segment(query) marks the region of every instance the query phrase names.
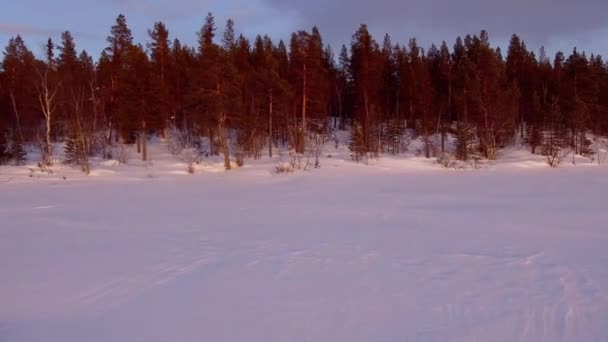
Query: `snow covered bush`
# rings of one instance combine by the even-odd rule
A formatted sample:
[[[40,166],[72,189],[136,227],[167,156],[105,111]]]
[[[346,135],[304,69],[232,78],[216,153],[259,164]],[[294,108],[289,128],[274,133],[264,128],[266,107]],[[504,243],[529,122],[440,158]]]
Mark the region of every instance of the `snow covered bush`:
[[[182,159],[187,165],[187,172],[191,174],[194,174],[195,170],[193,165],[200,163],[201,161],[201,154],[199,150],[195,148],[186,148],[181,151],[180,155]]]
[[[549,166],[553,168],[556,168],[562,164],[562,163],[570,153],[570,149],[558,147],[559,146],[553,146],[550,148],[545,150],[544,152],[546,156],[546,161]]]
[[[50,166],[45,163],[41,161],[40,160],[37,164],[38,169],[34,168],[28,168],[28,169],[30,172],[30,177],[31,177],[35,174],[39,173],[40,174],[53,174],[53,171]]]
[[[121,164],[127,164],[128,162],[129,157],[129,153],[125,145],[121,143],[117,152],[115,153],[117,161]]]
[[[185,132],[176,128],[169,129],[168,138],[168,149],[171,154],[175,156],[180,156],[185,149],[194,149],[198,150],[199,154],[203,155],[203,150],[201,142],[199,138],[196,138],[187,132]]]
[[[186,147],[187,143],[186,142],[186,135],[181,131],[176,128],[169,129],[168,138],[168,149],[171,154],[176,156],[181,154]]]
[[[236,163],[238,167],[243,167],[245,162],[244,160],[245,156],[243,152],[238,152],[236,155]]]
[[[455,162],[455,157],[452,153],[446,152],[442,152],[437,158],[437,162],[441,165],[446,168],[451,168],[455,167],[456,163]]]
[[[292,163],[280,162],[278,162],[273,169],[272,174],[276,175],[278,174],[293,173],[294,171],[294,167]]]

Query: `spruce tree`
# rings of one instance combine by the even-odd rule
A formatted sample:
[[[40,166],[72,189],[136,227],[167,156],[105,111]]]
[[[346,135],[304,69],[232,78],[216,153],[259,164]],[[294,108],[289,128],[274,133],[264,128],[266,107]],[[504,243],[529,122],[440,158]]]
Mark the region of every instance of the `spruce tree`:
[[[338,109],[337,110],[337,115],[340,119],[338,129],[344,130],[346,125],[346,114],[350,111],[349,100],[351,80],[350,73],[350,60],[346,46],[343,44],[338,58],[338,63],[335,80],[335,85]]]
[[[64,159],[63,163],[67,165],[72,165],[72,166],[80,164],[80,150],[79,145],[80,145],[77,133],[77,130],[73,129],[69,129],[67,138],[64,145]]]
[[[367,148],[365,140],[365,136],[362,125],[356,120],[353,125],[349,145],[349,151],[350,149],[352,159],[357,162],[361,161],[365,157],[367,153]]]
[[[392,155],[396,155],[402,152],[405,148],[406,143],[404,135],[405,133],[405,121],[401,119],[397,118],[393,118],[386,121],[383,128],[382,141],[383,139],[384,150]]]
[[[24,165],[27,159],[27,154],[24,148],[23,143],[20,136],[17,132],[13,132],[11,135],[10,153],[9,153],[12,160],[16,165]]]
[[[544,138],[543,133],[542,127],[538,124],[534,123],[530,123],[526,125],[525,142],[531,149],[532,154],[535,154],[539,146],[542,146]]]
[[[543,131],[542,122],[539,120],[542,116],[542,111],[541,107],[540,98],[536,92],[535,92],[533,96],[533,102],[531,116],[534,119],[527,123],[526,126],[525,138],[524,142],[531,148],[531,152],[535,154],[538,147],[543,145]]]
[[[456,158],[463,161],[468,161],[472,154],[473,150],[472,145],[474,137],[474,134],[469,127],[468,127],[463,123],[459,122],[457,125],[455,135],[455,150]]]
[[[79,166],[83,172],[89,174],[89,164],[87,154],[86,147],[82,138],[82,134],[75,126],[69,129],[67,138],[65,142],[64,149],[64,159],[63,163],[67,165],[75,166]]]
[[[10,161],[11,157],[10,149],[6,138],[6,134],[2,131],[0,129],[0,165],[4,165]]]
[[[548,128],[542,147],[542,154],[547,157],[548,164],[552,167],[557,167],[561,162],[564,155],[563,150],[568,147],[569,143],[567,128],[565,124],[565,117],[561,111],[560,106],[556,98],[549,107],[548,120]]]

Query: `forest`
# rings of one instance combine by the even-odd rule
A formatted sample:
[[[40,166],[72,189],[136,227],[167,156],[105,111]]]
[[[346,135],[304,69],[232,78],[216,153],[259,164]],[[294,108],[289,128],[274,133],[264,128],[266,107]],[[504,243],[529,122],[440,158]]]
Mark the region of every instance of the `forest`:
[[[289,42],[275,42],[267,35],[258,35],[253,41],[235,33],[234,22],[229,19],[220,34],[210,12],[198,33],[198,44],[190,47],[171,37],[165,23],[155,22],[144,45],[135,43],[124,14],[118,16],[108,35],[107,46],[96,60],[87,51],[79,51],[70,31],[63,32],[59,43],[49,38],[44,53],[32,52],[20,36],[12,37],[5,48],[0,66],[0,164],[23,164],[26,159],[26,146],[34,146],[40,153],[40,167],[62,162],[89,172],[89,157],[117,158],[120,146],[136,144],[142,159],[147,160],[147,142],[153,137],[174,140],[180,150],[190,149],[203,156],[222,155],[226,170],[251,158],[272,157],[278,148],[286,148],[296,155],[314,154],[320,144],[331,141],[333,132],[344,129],[350,132],[349,148],[354,161],[386,154],[396,155],[405,152],[413,138],[422,142],[422,155],[430,159],[448,155],[458,160],[495,159],[500,149],[513,144],[524,144],[532,153],[545,155],[550,166],[557,166],[566,152],[581,155],[594,155],[592,137],[608,135],[608,66],[599,55],[589,55],[574,48],[568,55],[560,52],[550,58],[542,48],[537,52],[530,51],[521,37],[513,34],[507,52],[491,45],[487,32],[457,38],[452,46],[445,42],[423,49],[414,38],[405,44],[392,43],[389,34],[377,41],[363,24],[353,34],[350,45],[336,50],[325,44],[317,27],[293,33]],[[64,149],[63,160],[56,160],[57,145]]]

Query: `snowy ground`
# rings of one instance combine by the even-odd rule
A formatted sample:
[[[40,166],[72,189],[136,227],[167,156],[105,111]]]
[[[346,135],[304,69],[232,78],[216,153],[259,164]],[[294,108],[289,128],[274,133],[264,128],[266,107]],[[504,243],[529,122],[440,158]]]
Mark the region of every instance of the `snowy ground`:
[[[100,161],[89,178],[59,166],[53,175],[30,176],[27,168],[0,168],[0,342],[247,341],[608,341],[608,168],[587,163],[550,170],[541,158],[510,150],[495,164],[468,171],[447,170],[422,158],[384,158],[365,167],[325,153],[321,169],[274,176],[269,173],[275,161],[261,161],[226,174],[217,163],[203,163],[194,175],[184,174],[185,166],[162,151],[162,146],[151,146],[151,163],[114,164]]]

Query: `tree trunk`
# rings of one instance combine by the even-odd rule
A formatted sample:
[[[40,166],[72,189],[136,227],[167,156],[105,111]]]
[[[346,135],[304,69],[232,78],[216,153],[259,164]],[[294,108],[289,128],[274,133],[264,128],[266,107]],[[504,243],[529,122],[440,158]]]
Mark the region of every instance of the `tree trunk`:
[[[95,94],[95,88],[92,83],[89,83],[90,92],[91,96],[92,110],[93,119],[92,122],[91,129],[92,133],[97,131],[98,111],[98,101]],[[90,152],[90,148],[86,151]]]
[[[55,97],[57,93],[57,88],[51,90],[50,88],[47,70],[45,73],[40,75],[40,84],[37,84],[38,96],[39,101],[45,120],[46,127],[44,156],[43,157],[43,162],[47,165],[52,165],[52,159],[51,122],[55,105]]]
[[[108,121],[107,125],[105,139],[106,137],[106,142],[108,146],[111,146],[112,142],[112,125],[111,121]],[[108,155],[103,158],[109,158],[109,153]]]
[[[336,92],[338,99],[338,117],[340,121],[340,124],[336,126],[337,118],[334,122],[334,127],[332,128],[336,129],[336,127],[342,129],[343,116],[343,112],[342,93],[338,86],[336,84]]]
[[[215,148],[215,133],[214,129],[210,127],[208,130],[209,142],[209,154],[212,156],[217,154],[217,152]]]
[[[11,89],[10,94],[10,96],[11,102],[15,116],[16,120],[17,130],[21,143],[23,143],[24,139],[20,122],[20,117],[16,101],[14,94],[14,93]]]
[[[146,123],[144,119],[142,122],[141,140],[142,148],[142,159],[143,161],[147,161],[147,142]]]
[[[272,90],[270,90],[269,95],[269,122],[268,135],[268,139],[269,157],[272,158],[273,156],[273,138],[272,140],[273,128],[272,126],[273,122],[273,95]]]
[[[597,159],[598,165],[601,165],[602,159],[600,145],[600,140],[596,135],[595,141],[596,139],[596,149]]]
[[[442,115],[443,111],[442,108],[440,108],[438,114],[438,118],[437,131],[440,133],[441,137],[441,152],[444,153],[445,151],[445,141],[443,131],[443,126]]]
[[[365,89],[364,93],[365,115],[365,122],[363,130],[364,130],[364,142],[366,153],[371,151],[370,146],[371,148],[369,141],[370,140],[369,135],[370,117],[368,100],[367,89]]]
[[[305,139],[305,135],[307,131],[306,106],[307,108],[307,91],[306,93],[307,85],[307,78],[306,71],[307,69],[305,63],[303,66],[303,77],[302,100],[302,122],[300,136],[299,149],[299,153],[303,154],[304,152]]]
[[[521,119],[520,126],[520,139],[523,141],[525,137],[525,125],[524,112],[525,111],[521,110],[521,116],[520,121]]]
[[[88,157],[87,138],[86,140],[84,129],[80,117],[80,113],[79,106],[75,106],[76,108],[76,117],[78,128],[78,134],[80,145],[78,153],[80,154],[80,159],[82,171],[88,176],[90,172],[90,167]]]
[[[445,141],[447,137],[447,131],[448,127],[452,122],[452,88],[451,73],[449,77],[448,75],[448,99],[447,108],[445,114],[447,114],[442,126],[441,139],[442,137],[442,152],[445,152]]]
[[[224,155],[224,159],[225,169],[227,170],[231,170],[231,166],[227,138],[227,134],[225,124],[226,116],[224,113],[220,113],[219,122],[219,133],[220,143],[223,155]]]
[[[446,136],[444,127],[442,124],[441,133],[441,149],[442,153],[445,153],[445,141]]]
[[[48,160],[47,161],[48,165],[52,165],[52,152],[51,131],[51,117],[50,112],[46,119],[46,136],[47,156]]]
[[[464,135],[465,139],[464,160],[467,161],[469,156],[468,155],[469,142],[468,133],[468,108],[467,93],[467,89],[465,86],[464,91],[464,106],[463,110],[464,116]]]

